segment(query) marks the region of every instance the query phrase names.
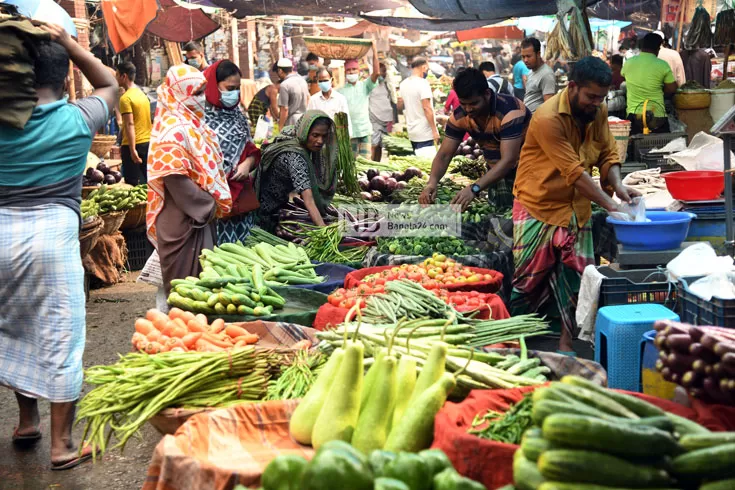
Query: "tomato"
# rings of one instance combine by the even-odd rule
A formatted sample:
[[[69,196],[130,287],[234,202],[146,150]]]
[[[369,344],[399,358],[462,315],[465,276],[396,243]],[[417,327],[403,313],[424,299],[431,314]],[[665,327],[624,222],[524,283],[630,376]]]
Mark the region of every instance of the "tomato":
[[[340,294],[334,293],[328,297],[328,301],[331,305],[335,306],[339,306],[342,301],[344,301],[344,296]]]
[[[469,296],[474,297],[478,297],[482,294],[477,291],[474,290],[469,292]]]
[[[341,301],[338,306],[341,308],[349,309],[351,307],[347,305],[349,300],[344,299],[346,300]]]
[[[385,285],[386,281],[387,280],[383,278],[379,278],[375,280],[376,287],[380,286]]]
[[[455,295],[451,300],[454,304],[458,305],[462,305],[466,303],[468,301],[467,300],[464,296],[460,295]]]
[[[468,299],[466,303],[467,306],[475,307],[479,307],[483,304],[479,298],[475,297]]]
[[[436,280],[432,280],[425,282],[423,285],[424,288],[428,290],[437,289],[439,288],[439,284]]]
[[[367,295],[372,293],[372,289],[370,285],[362,283],[357,288],[357,294],[361,296]]]

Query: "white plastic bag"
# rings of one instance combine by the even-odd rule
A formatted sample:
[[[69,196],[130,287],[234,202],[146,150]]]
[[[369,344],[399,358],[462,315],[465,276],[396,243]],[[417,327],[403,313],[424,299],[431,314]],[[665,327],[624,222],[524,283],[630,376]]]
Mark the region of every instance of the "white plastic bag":
[[[707,276],[696,281],[688,285],[689,290],[697,296],[707,301],[711,300],[714,297],[724,300],[730,300],[735,299],[735,273],[731,272],[719,272]]]
[[[685,277],[709,275],[718,272],[734,271],[733,258],[728,256],[718,257],[714,249],[708,243],[702,242],[690,246],[685,249],[675,258],[667,264],[667,270],[672,281]]]
[[[646,205],[645,200],[641,197],[634,197],[631,204],[621,203],[619,207],[620,212],[609,212],[610,216],[617,220],[624,221],[639,222],[643,222],[647,221],[646,216]]]
[[[708,170],[713,171],[722,171],[724,168],[724,161],[723,140],[717,137],[708,134],[704,132],[698,132],[692,139],[687,149],[670,155],[669,159],[682,166],[689,171],[697,170],[704,171]],[[735,160],[735,155],[731,153],[731,159]]]
[[[437,153],[437,149],[433,145],[414,150],[415,155],[421,158],[429,159],[433,159]]]
[[[265,120],[264,116],[260,116],[258,119],[253,137],[254,140],[258,141],[262,141],[268,137],[269,129],[269,123]]]

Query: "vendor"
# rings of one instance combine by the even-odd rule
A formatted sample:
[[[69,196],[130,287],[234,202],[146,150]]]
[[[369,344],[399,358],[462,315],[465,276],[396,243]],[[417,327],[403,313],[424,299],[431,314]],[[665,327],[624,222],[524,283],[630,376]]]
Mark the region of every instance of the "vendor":
[[[430,177],[418,200],[422,204],[430,204],[434,202],[438,184],[446,172],[453,157],[467,132],[481,146],[485,159],[492,168],[476,182],[466,187],[455,196],[451,203],[461,205],[462,210],[466,209],[474,198],[484,189],[488,189],[490,201],[498,208],[510,209],[513,203],[512,189],[515,177],[515,170],[519,157],[523,140],[531,118],[531,114],[521,101],[510,95],[497,94],[489,88],[485,75],[478,69],[471,68],[463,71],[454,79],[453,85],[460,102],[460,107],[454,111],[446,127],[445,135],[438,153],[434,159]]]
[[[361,81],[359,64],[358,60],[349,60],[345,62],[345,70],[346,84],[338,91],[346,98],[349,108],[350,134],[352,149],[355,156],[370,158],[371,152],[369,138],[372,132],[372,127],[369,114],[369,97],[373,89],[377,86],[377,82],[380,75],[380,66],[377,48],[373,40],[372,47],[373,57],[372,74],[367,78]]]
[[[561,326],[560,353],[574,355],[572,346],[576,301],[583,269],[594,263],[593,242],[590,225],[591,200],[610,212],[618,209],[617,203],[594,182],[590,174],[593,166],[600,169],[601,183],[612,188],[620,200],[628,203],[637,192],[622,185],[619,161],[615,139],[609,131],[607,110],[603,103],[612,82],[612,73],[607,64],[598,58],[586,57],[576,63],[567,88],[543,104],[532,118],[521,155],[514,189],[515,199],[513,207],[515,271],[510,309],[512,314],[539,312],[560,316]]]
[[[293,193],[299,194],[303,200],[313,223],[319,226],[326,226],[322,216],[335,193],[337,182],[336,162],[337,158],[337,147],[334,121],[325,113],[317,110],[308,110],[294,126],[287,126],[275,140],[263,148],[262,160],[257,172],[255,185],[260,203],[260,220],[263,227],[272,231],[277,223],[277,212],[289,202],[289,196]]]

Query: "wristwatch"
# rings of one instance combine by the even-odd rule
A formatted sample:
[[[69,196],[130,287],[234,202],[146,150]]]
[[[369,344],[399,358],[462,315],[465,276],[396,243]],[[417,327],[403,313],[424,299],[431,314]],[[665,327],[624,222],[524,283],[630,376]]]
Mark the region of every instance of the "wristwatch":
[[[471,187],[472,192],[476,195],[478,195],[481,191],[481,187],[476,183],[474,183]]]

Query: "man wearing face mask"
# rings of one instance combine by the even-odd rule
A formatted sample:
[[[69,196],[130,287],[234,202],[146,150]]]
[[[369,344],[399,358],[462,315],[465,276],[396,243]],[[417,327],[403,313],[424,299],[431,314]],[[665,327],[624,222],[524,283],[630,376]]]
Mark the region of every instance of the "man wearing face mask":
[[[426,79],[429,69],[428,62],[423,58],[415,58],[412,64],[412,75],[404,80],[400,85],[399,92],[404,104],[404,113],[406,120],[408,135],[416,154],[423,157],[432,158],[436,155],[435,145],[439,142],[439,134],[436,124],[433,103],[433,96],[431,87]]]
[[[318,82],[319,68],[319,57],[313,53],[309,53],[306,58],[306,61],[308,65],[308,73],[305,77],[309,88],[309,92],[311,96],[313,96],[321,92]]]
[[[130,185],[136,186],[140,183],[147,183],[147,158],[152,125],[150,114],[150,101],[140,88],[134,84],[136,68],[131,62],[125,62],[118,65],[116,71],[116,76],[119,86],[125,90],[119,101],[119,109],[123,123],[121,127],[123,135],[121,150],[122,170],[125,182]]]
[[[204,52],[200,44],[194,41],[190,41],[184,45],[184,50],[186,59],[185,62],[189,65],[202,71],[209,67],[209,64],[204,56]]]
[[[380,74],[377,85],[370,94],[369,101],[369,114],[372,127],[371,148],[373,161],[380,161],[382,157],[382,142],[383,136],[390,133],[393,125],[394,115],[393,108],[397,101],[395,90],[392,84],[388,79],[387,67],[384,63],[380,63]]]
[[[575,64],[568,87],[540,106],[531,120],[520,158],[514,190],[515,199],[513,207],[515,268],[511,306],[511,314],[538,312],[560,320],[561,326],[560,353],[574,356],[572,342],[575,326],[575,310],[581,275],[586,266],[594,264],[593,243],[590,220],[592,201],[610,212],[618,210],[618,204],[603,189],[612,189],[621,202],[629,202],[637,193],[622,184],[616,142],[609,129],[607,107],[603,104],[612,81],[612,71],[605,62],[595,57],[586,57]],[[601,188],[591,177],[592,167],[599,167]]]
[[[293,71],[293,65],[291,60],[287,58],[281,58],[277,63],[277,73],[278,77],[281,81],[278,94],[278,102],[280,107],[279,122],[279,129],[283,130],[284,127],[296,124],[296,123],[306,110],[310,97],[307,83],[303,78]]]
[[[378,54],[374,40],[372,47],[373,55],[373,68],[371,76],[364,80],[360,80],[360,72],[358,60],[348,60],[345,64],[345,70],[347,83],[340,89],[340,93],[346,98],[350,110],[349,115],[351,124],[350,135],[353,152],[355,156],[370,157],[369,137],[372,131],[372,127],[369,115],[369,95],[375,87],[380,73]]]
[[[340,93],[333,89],[333,78],[330,70],[326,68],[319,68],[317,79],[318,86],[320,90],[318,94],[312,96],[309,103],[307,110],[317,110],[325,112],[330,118],[334,119],[335,114],[342,112],[348,115],[349,122],[349,108],[346,98]]]

